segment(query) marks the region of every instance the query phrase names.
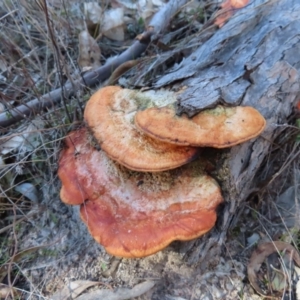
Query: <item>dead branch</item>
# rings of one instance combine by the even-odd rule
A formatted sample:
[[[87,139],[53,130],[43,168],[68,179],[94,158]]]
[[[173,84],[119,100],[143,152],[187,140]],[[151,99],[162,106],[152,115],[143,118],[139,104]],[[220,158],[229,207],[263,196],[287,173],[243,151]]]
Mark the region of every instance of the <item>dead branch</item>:
[[[62,87],[52,91],[38,98],[33,99],[25,104],[11,108],[0,114],[0,127],[5,128],[27,117],[32,118],[38,113],[46,109],[49,109],[61,102],[64,99],[68,99],[80,90],[86,87],[92,87],[99,84],[108,78],[109,78],[113,71],[125,62],[139,57],[146,49],[151,41],[162,32],[163,32],[176,12],[189,1],[187,0],[171,0],[154,15],[148,26],[146,31],[125,51],[120,55],[113,59],[103,66],[82,75],[81,79],[70,82],[69,81]]]

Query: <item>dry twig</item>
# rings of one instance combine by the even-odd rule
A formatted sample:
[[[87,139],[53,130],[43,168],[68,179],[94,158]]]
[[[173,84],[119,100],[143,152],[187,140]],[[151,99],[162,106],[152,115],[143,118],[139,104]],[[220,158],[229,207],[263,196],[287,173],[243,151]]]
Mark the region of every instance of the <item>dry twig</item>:
[[[106,80],[111,75],[113,71],[125,62],[139,57],[146,49],[151,41],[161,33],[166,28],[174,14],[188,1],[186,0],[172,0],[159,11],[155,14],[148,26],[147,30],[125,51],[122,54],[111,60],[105,65],[82,75],[81,79],[73,82],[68,82],[60,88],[52,91],[38,98],[33,99],[25,104],[10,109],[0,114],[0,127],[7,127],[27,117],[31,117],[42,110],[50,108],[64,100],[69,98],[81,89],[85,87],[92,87]]]

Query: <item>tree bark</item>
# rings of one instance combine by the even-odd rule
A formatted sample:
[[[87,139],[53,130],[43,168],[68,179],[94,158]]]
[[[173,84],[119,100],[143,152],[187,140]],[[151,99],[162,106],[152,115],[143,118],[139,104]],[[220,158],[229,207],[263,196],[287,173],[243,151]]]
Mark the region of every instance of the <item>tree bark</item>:
[[[225,241],[227,232],[234,217],[253,189],[257,187],[260,179],[258,172],[262,167],[274,141],[285,128],[289,117],[292,113],[296,102],[300,97],[300,2],[296,0],[272,0],[268,1],[251,1],[252,3],[239,11],[219,30],[188,57],[157,80],[150,82],[145,79],[147,74],[140,76],[138,81],[140,85],[147,85],[151,84],[156,88],[171,86],[175,89],[185,89],[178,99],[178,114],[185,113],[192,116],[203,109],[217,104],[251,106],[259,110],[268,122],[265,130],[260,137],[225,151],[220,152],[224,154],[216,163],[217,169],[214,174],[221,184],[226,204],[219,216],[218,226],[207,235],[197,240],[184,245],[182,251],[186,252],[190,263],[198,262],[210,255],[216,255]]]

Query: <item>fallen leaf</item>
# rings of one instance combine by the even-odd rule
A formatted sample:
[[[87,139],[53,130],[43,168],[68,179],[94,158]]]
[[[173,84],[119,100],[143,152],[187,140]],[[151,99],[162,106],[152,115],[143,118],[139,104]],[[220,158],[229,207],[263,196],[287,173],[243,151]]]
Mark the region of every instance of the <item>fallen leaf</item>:
[[[99,4],[96,2],[85,2],[83,8],[84,6],[84,15],[86,26],[86,28],[91,35],[91,36],[95,37],[99,36],[99,31],[100,27],[101,19],[103,19],[103,11]]]
[[[152,1],[140,0],[138,2],[138,8],[139,16],[146,24],[147,22],[147,20],[154,14],[156,10],[154,9]]]
[[[98,24],[101,22],[102,10],[100,6],[97,2],[85,2],[84,5],[84,12],[85,20],[88,26],[91,22],[91,24]]]
[[[296,249],[291,245],[287,243],[279,241],[274,241],[260,244],[253,252],[247,267],[248,278],[252,286],[256,291],[256,292],[265,297],[270,297],[269,293],[271,293],[270,288],[267,288],[269,294],[267,294],[261,289],[260,285],[264,285],[264,282],[258,283],[258,277],[257,275],[261,268],[262,263],[266,262],[268,258],[274,254],[274,253],[280,255],[280,257],[276,256],[278,262],[284,262],[284,266],[280,263],[278,268],[275,262],[274,255],[272,259],[273,259],[272,263],[267,264],[267,270],[269,266],[274,272],[269,276],[269,281],[267,280],[268,284],[272,285],[272,288],[286,288],[289,283],[287,280],[290,278],[290,274],[286,274],[291,272],[288,266],[291,265],[291,261],[300,267],[300,256]],[[283,278],[286,281],[282,282]]]
[[[40,145],[41,141],[39,138],[39,134],[40,134],[38,130],[39,129],[43,127],[43,122],[39,120],[35,120],[29,125],[23,128],[22,132],[19,134],[10,135],[1,137],[0,141],[1,143],[0,150],[1,154],[5,154],[18,150],[22,150],[23,152],[32,151]]]
[[[101,57],[101,52],[100,48],[95,40],[89,33],[86,29],[85,31],[82,31],[79,35],[79,52],[78,63],[79,65],[82,69],[82,71],[87,71],[98,67],[102,65],[100,61]]]
[[[80,296],[77,300],[97,300],[101,299],[110,300],[122,300],[129,299],[140,296],[148,291],[152,288],[154,287],[155,283],[154,281],[146,281],[139,284],[138,284],[131,289],[127,288],[119,288],[115,290],[98,290],[91,293]]]
[[[7,139],[1,146],[1,153],[5,155],[6,154],[17,149],[22,146],[26,138],[24,135],[16,135],[10,138],[9,136]]]
[[[247,247],[249,247],[253,245],[259,241],[260,237],[258,233],[254,233],[249,237],[247,239]]]
[[[20,291],[17,290],[12,287],[11,288],[7,285],[3,284],[0,283],[0,299],[10,299],[10,295],[14,295],[15,299],[18,299],[21,295]]]
[[[120,7],[121,8],[116,8],[108,10],[105,11],[103,18],[103,22],[101,22],[101,30],[102,34],[109,38],[113,40],[122,41],[124,41],[124,9]]]
[[[36,188],[33,184],[29,183],[23,183],[21,184],[20,184],[15,187],[15,191],[19,192],[20,193],[33,202],[37,203],[38,201],[38,192]]]
[[[88,29],[94,36],[94,32],[97,36],[99,33],[99,27],[101,33],[107,37],[113,40],[124,41],[124,28],[125,24],[124,19],[124,7],[119,7],[113,8],[102,11],[102,10],[98,3],[92,2],[90,3],[84,3],[84,9],[85,21]]]
[[[81,293],[90,287],[101,284],[104,284],[100,282],[81,280],[77,280],[79,281],[75,281],[71,282],[61,290],[55,293],[51,298],[51,300],[65,300],[77,298]]]

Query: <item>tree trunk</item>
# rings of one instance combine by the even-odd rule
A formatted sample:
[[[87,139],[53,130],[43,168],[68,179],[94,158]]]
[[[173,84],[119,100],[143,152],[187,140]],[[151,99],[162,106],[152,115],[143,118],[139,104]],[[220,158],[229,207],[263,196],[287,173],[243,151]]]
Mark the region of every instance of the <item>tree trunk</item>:
[[[176,89],[185,87],[185,91],[178,97],[178,114],[186,113],[191,116],[203,109],[217,104],[251,106],[259,110],[267,121],[267,127],[260,137],[225,151],[218,151],[218,155],[223,154],[216,163],[216,170],[214,174],[221,185],[226,204],[220,213],[218,224],[215,229],[205,236],[196,241],[182,244],[183,250],[187,255],[189,262],[193,263],[211,255],[215,256],[220,249],[225,240],[226,234],[234,217],[253,189],[257,187],[260,179],[258,172],[263,166],[266,158],[274,141],[286,127],[287,120],[292,113],[296,101],[300,96],[300,4],[299,0],[272,0],[268,1],[255,1],[239,11],[226,24],[189,56],[163,76],[151,84],[156,88],[171,86]],[[132,82],[137,82],[141,85],[149,85],[149,77],[144,74],[138,78],[134,78]],[[195,38],[192,43],[196,42]]]

